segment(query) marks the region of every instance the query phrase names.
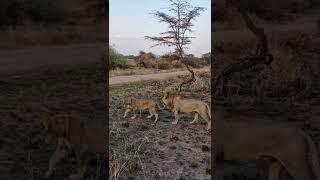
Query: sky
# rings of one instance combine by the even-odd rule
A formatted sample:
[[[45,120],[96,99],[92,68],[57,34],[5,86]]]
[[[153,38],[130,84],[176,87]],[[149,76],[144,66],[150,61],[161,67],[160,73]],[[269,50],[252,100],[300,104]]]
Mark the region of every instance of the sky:
[[[161,55],[166,53],[173,52],[172,48],[161,46],[150,48],[155,43],[144,39],[144,36],[157,36],[162,32],[166,32],[166,24],[158,22],[158,21],[151,13],[157,10],[166,12],[166,8],[169,6],[168,0],[109,0],[109,44],[117,49],[117,51],[125,55],[137,55],[140,50],[147,52],[151,52],[157,55]],[[204,7],[207,9],[202,12],[200,16],[195,19],[193,28],[194,32],[190,35],[194,37],[191,44],[187,46],[188,48],[185,53],[189,54],[193,54],[198,57],[205,53],[210,52],[211,48],[211,0],[191,0],[191,5]]]

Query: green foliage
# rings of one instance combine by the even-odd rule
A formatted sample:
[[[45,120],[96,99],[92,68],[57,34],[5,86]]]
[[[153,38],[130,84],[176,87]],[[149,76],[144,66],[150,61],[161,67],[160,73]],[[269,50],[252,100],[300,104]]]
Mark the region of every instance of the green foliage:
[[[114,69],[119,68],[123,69],[128,67],[127,62],[123,56],[124,55],[119,54],[113,47],[109,47],[109,70],[110,70]]]
[[[200,167],[199,166],[199,165],[198,161],[194,160],[191,162],[191,167],[194,168]]]

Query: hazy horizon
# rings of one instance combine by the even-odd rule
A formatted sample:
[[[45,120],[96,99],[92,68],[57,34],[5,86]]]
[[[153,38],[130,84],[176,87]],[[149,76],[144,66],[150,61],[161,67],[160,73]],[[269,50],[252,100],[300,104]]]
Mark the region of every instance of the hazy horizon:
[[[117,51],[124,55],[137,55],[140,51],[151,52],[157,55],[168,53],[173,51],[173,49],[165,46],[156,47],[150,48],[154,44],[143,37],[147,35],[156,36],[160,33],[166,31],[166,24],[158,22],[151,13],[155,10],[165,11],[165,9],[169,4],[167,0],[138,0],[134,1],[130,0],[110,0],[109,3],[110,7],[109,16],[110,23],[109,38],[110,45],[115,47]],[[194,38],[186,51],[187,54],[193,54],[198,57],[211,51],[211,0],[200,0],[202,1],[191,0],[191,4],[194,6],[199,6],[207,8],[200,16],[195,19],[193,30],[196,31],[191,34]]]

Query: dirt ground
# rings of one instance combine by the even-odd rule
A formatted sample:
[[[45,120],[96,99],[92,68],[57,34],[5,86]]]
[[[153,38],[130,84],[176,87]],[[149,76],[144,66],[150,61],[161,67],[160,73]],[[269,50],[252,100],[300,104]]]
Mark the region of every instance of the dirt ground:
[[[185,75],[189,73],[189,71],[185,70],[179,70],[181,71],[175,70],[177,71],[165,72],[161,72],[146,74],[134,75],[122,76],[118,76],[110,77],[109,80],[109,85],[111,86],[116,85],[129,84],[129,83],[145,81],[150,80],[154,80],[169,79],[173,77],[178,76]],[[195,73],[200,72],[209,72],[210,68],[211,67],[203,67],[205,68],[198,69],[194,69],[194,71]]]
[[[211,179],[211,133],[205,130],[206,125],[203,120],[191,125],[189,122],[193,120],[193,116],[186,114],[182,116],[177,125],[171,125],[174,117],[172,112],[167,109],[162,110],[158,110],[159,116],[159,120],[154,127],[153,120],[147,119],[147,112],[143,112],[141,116],[133,120],[129,118],[133,115],[131,114],[126,118],[122,117],[124,112],[122,101],[123,97],[129,95],[142,98],[150,98],[155,100],[161,107],[163,106],[160,102],[162,91],[167,87],[177,82],[177,78],[172,80],[152,81],[142,83],[126,85],[121,87],[111,87],[109,91],[109,152],[111,159],[109,162],[110,167],[116,162],[123,164],[127,163],[125,170],[121,172],[120,179],[164,179],[168,180],[175,179]],[[203,91],[192,93],[186,88],[186,92],[191,97],[201,99],[210,104],[210,91]]]
[[[17,179],[21,180],[26,179],[41,180],[48,167],[48,161],[54,150],[53,144],[46,144],[44,140],[46,136],[42,126],[40,126],[40,119],[45,118],[48,116],[57,117],[60,115],[66,115],[72,118],[83,118],[87,120],[94,119],[107,120],[107,113],[104,95],[105,93],[105,73],[102,68],[101,64],[85,64],[87,65],[69,66],[65,66],[66,70],[45,70],[41,73],[35,73],[19,79],[14,79],[2,78],[0,82],[0,99],[1,103],[0,108],[0,116],[2,117],[0,123],[0,172],[2,180]],[[57,165],[56,174],[50,179],[60,180],[75,172],[76,164],[74,157],[71,155]],[[95,161],[93,158],[91,169],[95,168]],[[106,175],[105,171],[100,171],[105,173],[100,176],[106,180]]]

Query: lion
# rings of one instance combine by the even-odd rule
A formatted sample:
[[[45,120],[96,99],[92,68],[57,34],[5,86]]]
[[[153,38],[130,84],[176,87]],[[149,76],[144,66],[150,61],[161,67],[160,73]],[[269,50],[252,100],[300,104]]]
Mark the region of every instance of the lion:
[[[164,92],[164,95],[162,99],[163,103],[167,106],[172,109],[174,113],[175,119],[172,123],[173,124],[177,124],[179,119],[178,114],[179,112],[190,113],[195,113],[194,119],[189,123],[191,124],[195,123],[198,119],[198,115],[199,116],[207,122],[207,126],[206,130],[210,130],[211,128],[211,112],[210,108],[208,104],[200,100],[192,99],[186,99],[179,95],[175,96],[172,95],[171,92]]]
[[[216,157],[219,159],[246,162],[252,162],[255,160],[267,160],[270,162],[269,171],[269,180],[278,180],[280,175],[280,171],[282,167],[287,170],[287,171],[294,180],[320,180],[320,172],[318,154],[316,147],[310,136],[300,129],[277,121],[267,121],[259,119],[251,120],[238,116],[235,118],[217,120],[215,124],[216,135],[215,136]],[[308,162],[307,157],[311,157],[310,165]]]
[[[126,118],[128,113],[133,110],[134,114],[131,118],[131,119],[135,119],[137,115],[137,110],[139,110],[141,115],[141,111],[144,110],[148,110],[150,115],[146,118],[150,118],[149,119],[154,116],[155,116],[154,124],[155,123],[156,123],[158,119],[158,115],[156,111],[156,106],[158,106],[158,108],[162,109],[159,105],[152,100],[150,99],[140,99],[133,97],[132,97],[126,96],[128,97],[124,97],[123,103],[125,110],[125,114],[124,112],[123,118]]]
[[[56,164],[72,152],[74,152],[76,156],[78,164],[78,173],[70,176],[70,179],[81,179],[86,171],[87,167],[88,159],[82,160],[85,153],[106,154],[106,125],[105,121],[89,119],[91,120],[78,119],[74,119],[69,117],[61,116],[57,116],[59,117],[54,117],[43,119],[42,122],[44,129],[48,135],[47,142],[52,143],[56,140],[56,149],[49,161],[49,167],[45,174],[45,177],[48,178],[52,175],[55,169]]]

